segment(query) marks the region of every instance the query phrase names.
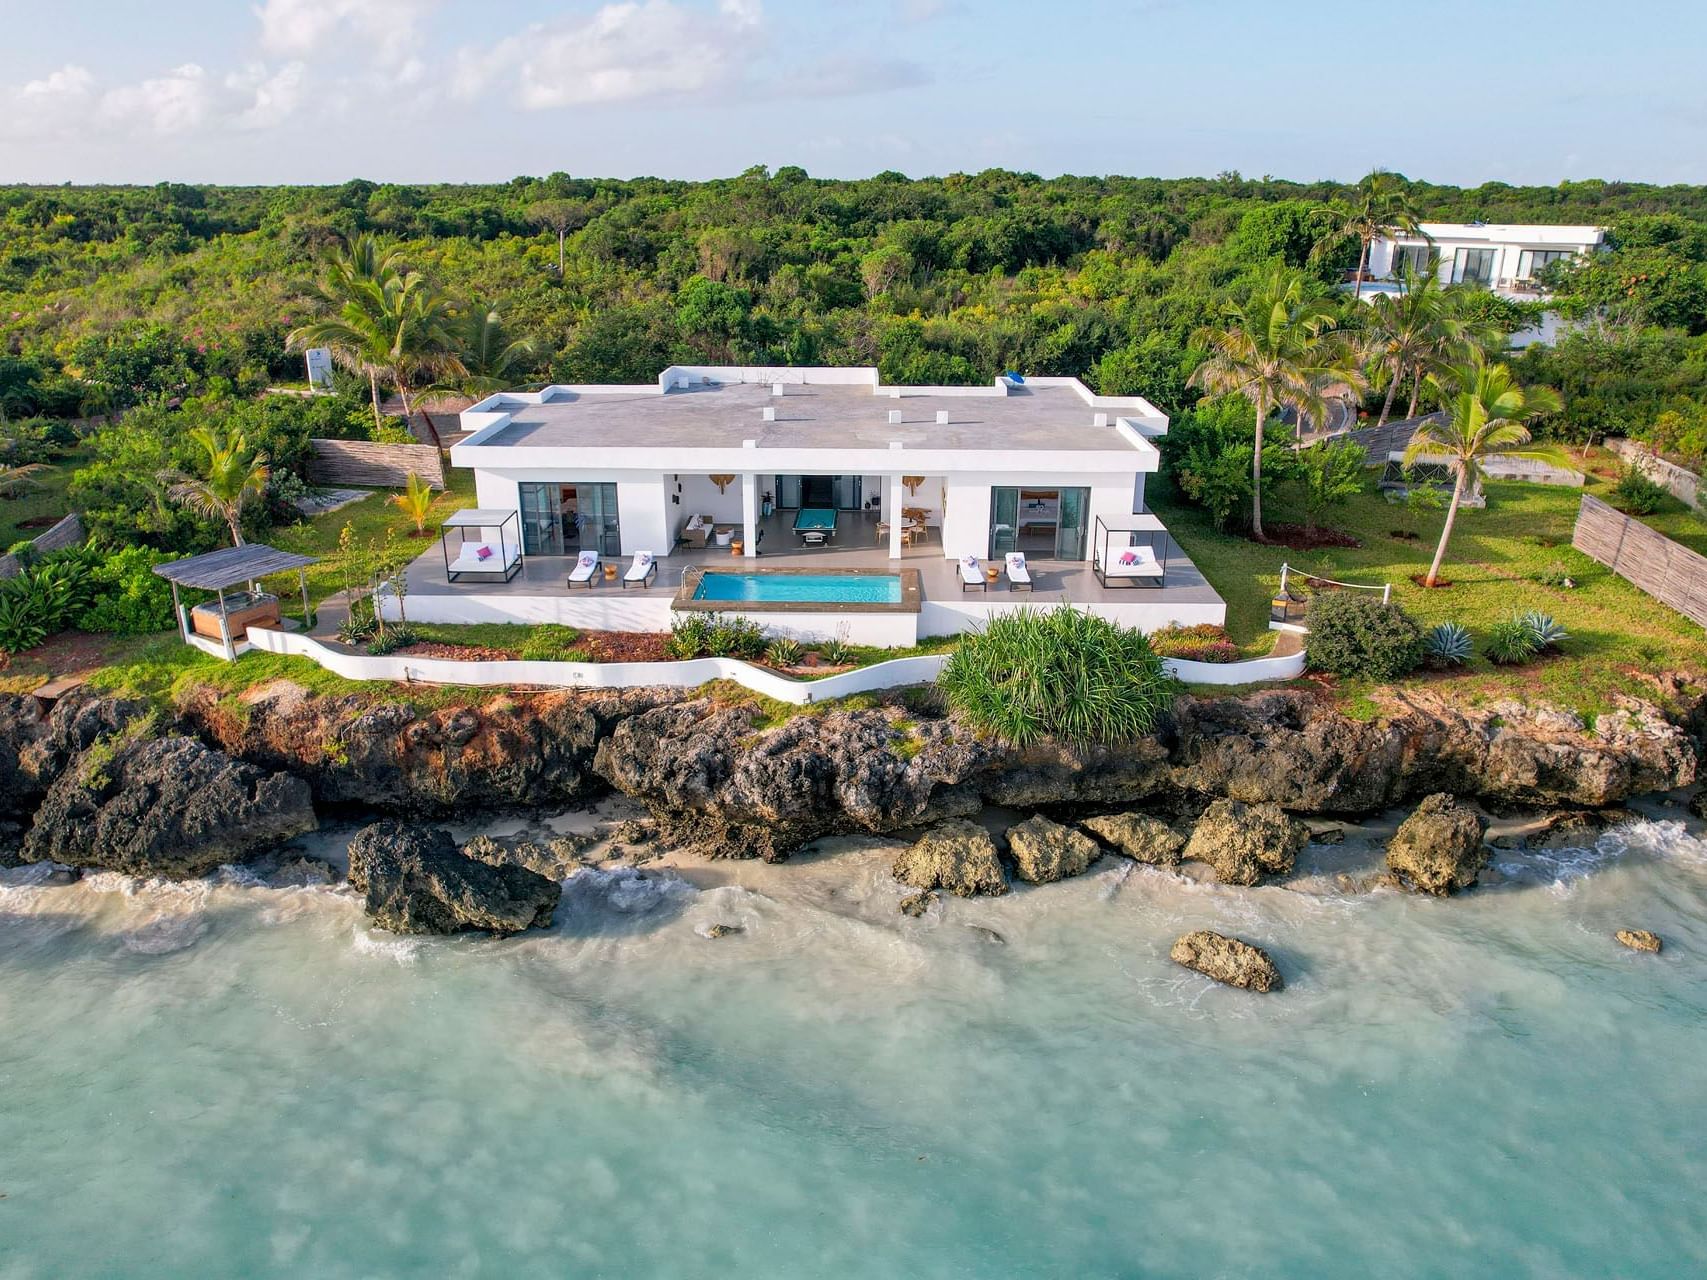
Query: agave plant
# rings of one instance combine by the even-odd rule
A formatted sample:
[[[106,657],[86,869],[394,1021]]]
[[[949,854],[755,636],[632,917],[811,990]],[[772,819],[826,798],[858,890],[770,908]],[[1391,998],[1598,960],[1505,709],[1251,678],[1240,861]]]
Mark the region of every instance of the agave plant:
[[[784,667],[791,667],[799,664],[803,655],[802,647],[799,641],[789,637],[778,637],[769,641],[766,652],[766,656],[772,664]]]
[[[1467,661],[1471,654],[1473,646],[1469,631],[1462,625],[1455,622],[1444,622],[1433,627],[1424,637],[1425,652],[1429,658],[1446,665],[1458,666]]]
[[[1530,632],[1534,640],[1537,651],[1557,651],[1569,637],[1568,633],[1552,616],[1538,610],[1532,610],[1522,615],[1521,621]]]
[[[1490,660],[1499,665],[1517,665],[1528,661],[1536,656],[1540,648],[1533,631],[1524,617],[1515,615],[1495,623],[1490,629],[1484,651]]]

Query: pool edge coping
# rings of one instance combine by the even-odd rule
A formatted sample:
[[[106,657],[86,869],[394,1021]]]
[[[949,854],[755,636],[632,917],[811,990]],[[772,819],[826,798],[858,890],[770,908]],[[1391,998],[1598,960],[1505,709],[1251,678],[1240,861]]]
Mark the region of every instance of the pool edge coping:
[[[681,584],[671,602],[671,611],[800,614],[878,614],[921,613],[923,599],[921,570],[906,568],[723,568],[695,565],[684,570]],[[898,577],[901,582],[901,601],[897,603],[830,601],[712,601],[693,598],[703,577],[707,572],[770,576],[803,576]]]

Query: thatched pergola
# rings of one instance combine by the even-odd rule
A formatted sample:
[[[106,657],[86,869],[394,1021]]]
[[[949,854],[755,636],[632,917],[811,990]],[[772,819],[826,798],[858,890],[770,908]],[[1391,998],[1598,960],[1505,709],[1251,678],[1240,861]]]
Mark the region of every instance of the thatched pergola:
[[[192,629],[179,597],[180,586],[212,591],[217,594],[222,636],[227,659],[234,661],[237,655],[231,633],[226,590],[245,583],[253,594],[260,579],[295,569],[298,573],[305,631],[312,625],[312,619],[306,583],[306,568],[318,562],[316,558],[279,550],[263,544],[245,544],[154,566],[153,572],[171,583],[175,614],[182,638],[190,644]]]

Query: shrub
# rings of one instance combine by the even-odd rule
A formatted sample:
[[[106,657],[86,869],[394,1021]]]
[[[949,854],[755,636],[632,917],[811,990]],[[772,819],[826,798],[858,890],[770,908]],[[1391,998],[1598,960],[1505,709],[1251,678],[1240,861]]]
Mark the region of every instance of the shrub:
[[[377,634],[377,623],[370,606],[364,608],[361,601],[351,607],[350,614],[338,628],[338,638],[344,643],[352,645],[362,644],[371,639]]]
[[[95,589],[93,600],[76,620],[78,628],[90,632],[105,632],[126,636],[142,635],[169,629],[174,625],[171,588],[165,580],[153,572],[154,567],[173,558],[148,548],[138,546],[123,548],[107,556],[89,572]]]
[[[1026,610],[993,618],[984,629],[966,636],[946,664],[937,682],[950,706],[977,728],[1021,747],[1049,736],[1077,744],[1130,741],[1150,730],[1171,702],[1176,688],[1144,634],[1066,607],[1046,612]]]
[[[672,657],[682,660],[705,656],[724,656],[756,659],[765,652],[766,644],[762,629],[751,619],[714,613],[702,614],[694,613],[675,618],[667,647]]]
[[[1522,615],[1521,620],[1533,638],[1538,652],[1556,652],[1569,637],[1568,632],[1550,615],[1537,610],[1532,610]]]
[[[1528,661],[1536,656],[1540,648],[1534,632],[1522,617],[1514,616],[1495,623],[1489,631],[1483,653],[1497,665],[1517,665]]]
[[[1200,624],[1186,627],[1169,626],[1149,634],[1151,648],[1161,657],[1212,663],[1227,663],[1239,660],[1240,654],[1238,647],[1228,636],[1224,628],[1213,624]]]
[[[1454,622],[1446,622],[1437,625],[1428,632],[1424,639],[1425,654],[1432,661],[1443,666],[1460,666],[1469,658],[1474,648],[1469,631],[1461,624]]]
[[[856,652],[843,635],[838,635],[820,645],[818,651],[821,658],[826,664],[833,666],[851,665],[858,660]]]
[[[1575,583],[1567,566],[1562,561],[1554,561],[1543,571],[1537,575],[1537,582],[1543,585],[1560,588],[1573,587]]]
[[[1347,676],[1366,676],[1378,679],[1392,679],[1408,673],[1418,665],[1423,655],[1423,636],[1419,624],[1396,603],[1384,603],[1370,594],[1348,591],[1327,591],[1313,597],[1308,608],[1308,662],[1312,668]]]
[[[1638,515],[1652,514],[1659,509],[1668,494],[1666,489],[1650,479],[1634,466],[1626,464],[1612,492],[1613,504],[1629,514]]]
[[[367,652],[373,656],[384,656],[416,643],[420,640],[419,634],[410,625],[401,623],[387,628],[384,634],[376,636],[367,646]]]
[[[789,667],[798,665],[803,655],[803,650],[799,641],[786,637],[780,637],[770,640],[765,654],[769,662],[776,666]]]
[[[14,653],[34,647],[46,639],[48,632],[42,621],[40,611],[26,592],[13,586],[18,580],[14,579],[0,585],[0,651]]]

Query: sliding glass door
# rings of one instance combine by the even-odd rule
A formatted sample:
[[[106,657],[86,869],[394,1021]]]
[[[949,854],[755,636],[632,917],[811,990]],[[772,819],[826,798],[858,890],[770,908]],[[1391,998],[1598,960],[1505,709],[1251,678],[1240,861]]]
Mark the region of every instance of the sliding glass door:
[[[1494,275],[1496,251],[1490,248],[1460,248],[1455,251],[1452,283],[1471,283],[1491,285]]]
[[[520,517],[524,548],[528,555],[564,555],[565,548],[559,483],[528,483],[519,484]]]
[[[802,492],[801,477],[797,475],[777,475],[777,505],[779,509],[798,510],[802,504]]]
[[[621,555],[621,541],[617,502],[617,486],[613,483],[577,484],[580,537],[580,548],[597,550],[602,556],[615,557]]]
[[[566,555],[582,549],[593,549],[606,556],[618,556],[622,552],[617,503],[617,486],[613,483],[524,482],[519,485],[520,520],[526,554],[547,556]]]
[[[1055,558],[1066,560],[1081,560],[1085,558],[1087,532],[1088,488],[1064,488],[1059,491],[1059,519],[1056,532]]]
[[[991,520],[989,546],[989,559],[999,559],[1017,548],[1017,535],[1019,500],[1019,489],[1015,487],[993,487],[991,491]]]

